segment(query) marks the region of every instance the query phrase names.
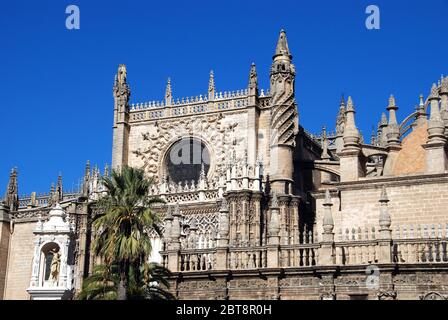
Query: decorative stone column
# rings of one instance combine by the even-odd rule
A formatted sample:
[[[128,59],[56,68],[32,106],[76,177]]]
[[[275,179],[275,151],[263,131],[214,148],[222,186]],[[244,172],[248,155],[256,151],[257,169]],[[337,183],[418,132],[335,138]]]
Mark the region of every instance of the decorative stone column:
[[[270,209],[271,217],[268,226],[268,234],[267,257],[267,268],[275,268],[279,267],[279,256],[280,234],[279,236],[280,228],[280,212],[276,193],[274,193],[272,197]]]
[[[334,232],[333,234],[334,224],[331,208],[333,205],[331,199],[330,192],[327,188],[325,195],[325,200],[323,204],[324,208],[323,229],[321,245],[319,257],[319,265],[332,265],[335,263],[334,240]]]
[[[401,142],[399,136],[400,135],[399,131],[399,127],[396,116],[396,112],[398,109],[395,99],[392,94],[389,99],[389,104],[387,108],[389,112],[389,123],[387,127],[387,147],[388,155],[385,163],[384,170],[384,175],[392,175],[392,170],[398,156],[399,152],[401,149]]]
[[[224,270],[228,269],[227,262],[228,258],[229,234],[230,229],[229,220],[229,209],[227,201],[224,197],[221,203],[221,207],[219,213],[219,234],[218,232],[219,237],[217,241],[217,255],[216,266],[217,270]]]
[[[389,200],[387,194],[385,186],[383,186],[380,199],[380,213],[379,217],[380,233],[380,238],[378,241],[380,249],[379,255],[379,259],[378,259],[380,263],[391,263],[392,261],[391,251],[392,239],[392,232],[390,227],[391,225],[391,218],[388,209],[388,204]]]
[[[168,251],[167,249],[168,257],[168,269],[172,272],[180,271],[179,269],[180,251],[181,247],[180,243],[181,231],[181,223],[180,219],[181,215],[180,211],[179,204],[176,204],[172,216],[172,221],[170,229],[170,241],[168,245]]]

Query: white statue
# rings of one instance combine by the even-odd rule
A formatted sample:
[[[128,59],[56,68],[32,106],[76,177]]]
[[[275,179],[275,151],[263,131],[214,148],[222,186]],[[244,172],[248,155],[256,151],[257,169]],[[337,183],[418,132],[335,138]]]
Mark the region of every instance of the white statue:
[[[52,285],[57,286],[59,274],[60,272],[61,258],[61,254],[60,254],[58,249],[55,248],[50,251],[53,253],[53,256],[50,267],[50,275],[49,280]]]

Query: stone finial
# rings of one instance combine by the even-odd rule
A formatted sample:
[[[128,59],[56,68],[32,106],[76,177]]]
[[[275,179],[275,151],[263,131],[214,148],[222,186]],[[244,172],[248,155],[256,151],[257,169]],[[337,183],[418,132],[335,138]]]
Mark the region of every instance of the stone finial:
[[[292,55],[290,53],[285,30],[282,29],[280,32],[275,52],[274,59],[278,57],[282,57],[284,59],[290,60],[292,59]]]
[[[346,115],[346,105],[344,95],[341,96],[340,106],[336,121],[336,132],[338,136],[342,136],[344,132],[344,130],[346,118],[345,113]]]
[[[422,109],[424,109],[425,104],[424,99],[424,95],[422,94],[420,94],[419,99],[419,107]]]
[[[250,93],[255,94],[258,90],[258,79],[255,62],[251,64],[249,79],[249,83],[248,86]]]
[[[106,162],[104,169],[103,177],[109,177],[109,169],[110,171],[109,166]]]
[[[396,106],[396,104],[395,97],[391,94],[389,99],[389,103],[388,108],[391,108]]]
[[[36,197],[36,192],[32,192],[31,194],[30,201],[30,206],[33,207],[37,207],[38,205],[38,203]]]
[[[355,123],[355,107],[352,98],[349,96],[348,98],[346,112],[346,121],[343,138],[344,142],[344,149],[349,148],[359,148],[360,139],[360,135]]]
[[[123,85],[127,84],[127,72],[126,65],[124,64],[120,64],[118,68],[118,71],[116,76],[115,77],[116,81],[118,85]]]
[[[427,123],[427,116],[425,108],[425,103],[423,94],[420,94],[419,99],[419,104],[417,108],[417,112],[416,121],[417,125],[422,125]]]
[[[326,131],[326,127],[324,126],[322,129],[322,135],[321,139],[322,151],[321,156],[322,160],[327,160],[331,159],[331,158],[328,152],[328,140]]]
[[[90,162],[88,159],[85,166],[84,176],[83,178],[82,189],[82,193],[84,197],[88,197],[89,193],[90,189],[89,191],[90,175],[91,175],[90,168]]]
[[[58,202],[62,200],[63,198],[63,187],[62,178],[62,174],[59,174],[58,177],[57,181],[56,190],[58,201]]]
[[[394,146],[398,146],[401,144],[399,136],[400,136],[399,127],[397,120],[396,113],[398,109],[395,99],[393,95],[391,95],[389,99],[389,103],[387,109],[389,112],[389,121],[387,129],[387,143],[389,147]]]
[[[349,96],[347,102],[346,112],[347,111],[354,112],[355,110],[355,108],[353,100],[351,96]]]
[[[448,95],[448,77],[444,77],[446,78],[443,78],[441,84],[441,88],[440,93],[443,95]]]
[[[165,98],[166,105],[171,105],[172,103],[172,95],[171,80],[172,79],[168,78],[166,87]]]
[[[443,121],[439,107],[439,102],[440,98],[436,84],[433,84],[429,98],[430,104],[430,117],[428,127],[428,139],[427,144],[432,145],[441,143],[445,143],[446,139],[444,135],[445,130],[445,126]]]
[[[5,196],[5,204],[9,207],[10,211],[17,211],[19,207],[18,187],[17,174],[17,167],[16,169],[15,167],[11,170],[9,179]]]
[[[388,124],[388,122],[387,115],[383,112],[381,116],[381,120],[380,122],[381,126],[387,126]]]
[[[213,100],[215,95],[215,88],[214,73],[212,69],[210,72],[209,80],[208,91],[209,100]]]
[[[382,188],[381,195],[379,200],[380,204],[380,214],[379,219],[380,231],[382,239],[390,239],[391,237],[391,232],[390,228],[391,224],[391,217],[388,210],[388,204],[389,200],[387,195],[386,188],[384,185]]]
[[[431,100],[435,100],[433,99],[439,100],[440,98],[438,88],[436,84],[434,82],[431,89],[431,91],[430,95],[428,99]]]

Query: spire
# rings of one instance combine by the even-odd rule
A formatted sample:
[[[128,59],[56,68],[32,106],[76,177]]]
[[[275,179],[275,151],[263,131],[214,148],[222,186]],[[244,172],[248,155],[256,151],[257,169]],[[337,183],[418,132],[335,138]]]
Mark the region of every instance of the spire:
[[[387,116],[383,111],[381,118],[380,126],[381,125],[382,126],[386,126],[388,125],[388,121]]]
[[[118,112],[124,112],[128,111],[128,103],[130,95],[130,88],[127,82],[127,70],[125,64],[120,64],[118,68],[117,74],[115,75],[114,80],[113,93],[115,101],[115,110]],[[116,121],[122,120],[124,119],[116,119]]]
[[[209,81],[208,92],[208,96],[209,100],[213,100],[215,95],[215,90],[214,73],[212,69],[210,72]]]
[[[82,192],[83,197],[88,197],[89,193],[90,172],[90,162],[91,161],[87,160],[85,168],[84,177],[83,179]]]
[[[248,89],[249,87],[249,95],[258,95],[258,78],[257,74],[256,67],[255,63],[252,63],[251,66],[250,71]]]
[[[165,98],[166,105],[168,106],[172,104],[172,93],[171,82],[170,78],[168,78],[166,87]]]
[[[116,80],[118,85],[126,85],[127,83],[127,72],[126,65],[124,64],[120,64],[118,68],[118,71],[116,76],[115,77]]]
[[[17,174],[17,168],[13,168],[11,171],[5,196],[5,202],[8,207],[9,207],[10,211],[17,211],[19,207],[18,189]]]
[[[58,202],[62,200],[63,198],[63,189],[62,178],[62,174],[59,174],[58,176],[56,189],[56,193]]]
[[[389,99],[389,103],[387,109],[390,113],[389,114],[389,125],[393,124],[394,125],[399,123],[397,123],[396,114],[396,110],[398,110],[398,106],[397,108],[396,103],[395,99],[393,95],[391,95]]]
[[[349,96],[348,98],[346,112],[346,122],[343,139],[344,139],[344,149],[351,148],[359,148],[360,137],[359,132],[356,126],[355,121],[355,107],[352,98]]]
[[[346,105],[344,95],[342,95],[341,98],[339,111],[337,116],[336,125],[336,132],[338,136],[342,136],[344,132],[345,123],[346,119],[345,115],[346,111]]]
[[[275,54],[273,58],[274,60],[278,58],[283,59],[292,60],[292,56],[291,56],[286,36],[286,32],[282,29],[280,32],[276,47]]]
[[[423,94],[420,94],[419,99],[419,104],[416,108],[416,113],[417,111],[416,117],[416,121],[415,121],[417,126],[423,125],[427,123],[427,115],[425,107],[425,102]]]
[[[109,177],[109,165],[106,163],[105,165],[104,172],[103,176],[105,177]]]
[[[442,79],[441,85],[441,89],[440,91],[442,95],[448,95],[448,77],[446,77]]]
[[[396,116],[396,110],[397,112],[398,108],[396,105],[395,99],[393,95],[391,95],[389,99],[389,103],[387,109],[389,112],[389,122],[387,132],[387,143],[389,147],[392,146],[398,146],[400,145],[399,132],[399,128]]]

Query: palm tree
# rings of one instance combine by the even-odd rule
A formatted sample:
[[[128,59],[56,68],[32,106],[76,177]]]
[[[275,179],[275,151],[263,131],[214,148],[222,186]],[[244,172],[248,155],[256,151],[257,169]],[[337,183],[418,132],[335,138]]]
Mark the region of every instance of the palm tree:
[[[175,299],[174,295],[168,291],[169,287],[168,277],[171,276],[171,272],[166,268],[156,263],[152,262],[150,263],[145,263],[139,268],[138,277],[135,276],[130,278],[128,298],[133,299],[163,300],[170,300]]]
[[[105,265],[98,265],[93,268],[92,275],[83,281],[82,291],[78,295],[75,299],[82,300],[117,300],[117,290],[119,282],[119,277],[116,269],[116,265]]]
[[[93,220],[93,226],[97,232],[93,247],[95,253],[106,261],[117,265],[119,280],[117,295],[118,300],[127,300],[128,283],[131,278],[139,278],[140,268],[148,259],[152,248],[148,231],[152,228],[160,235],[161,218],[152,210],[153,205],[164,203],[163,199],[148,196],[153,180],[145,177],[143,170],[125,166],[120,171],[114,170],[110,177],[103,178],[103,183],[107,194],[98,201],[98,205],[100,214]]]

